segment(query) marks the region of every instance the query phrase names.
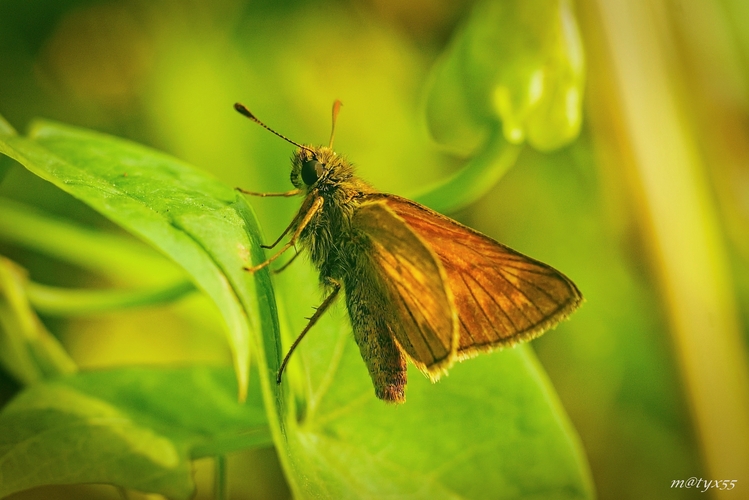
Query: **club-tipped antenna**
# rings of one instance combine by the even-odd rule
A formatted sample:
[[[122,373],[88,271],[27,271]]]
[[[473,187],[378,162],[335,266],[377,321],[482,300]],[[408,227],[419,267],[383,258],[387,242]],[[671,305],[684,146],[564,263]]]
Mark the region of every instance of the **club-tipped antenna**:
[[[330,138],[328,148],[332,149],[334,138],[337,119],[340,108],[342,106],[342,102],[340,100],[336,100],[333,104],[332,113],[332,126]]]
[[[314,151],[310,148],[302,145],[277,132],[265,124],[256,117],[247,107],[240,103],[235,103],[234,106],[235,110],[272,133],[277,136],[299,148],[304,149],[314,154]]]

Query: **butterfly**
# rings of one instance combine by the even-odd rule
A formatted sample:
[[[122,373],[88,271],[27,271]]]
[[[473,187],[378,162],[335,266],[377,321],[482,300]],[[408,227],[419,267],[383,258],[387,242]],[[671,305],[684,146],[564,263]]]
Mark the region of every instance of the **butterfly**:
[[[244,269],[252,273],[262,269],[296,245],[309,253],[327,295],[287,353],[276,376],[278,383],[295,347],[343,291],[355,339],[372,380],[377,397],[389,403],[404,403],[407,380],[407,365],[409,361],[434,382],[455,363],[478,354],[533,339],[566,318],[582,303],[582,294],[568,277],[550,266],[526,256],[454,220],[406,198],[379,192],[356,175],[353,164],[332,150],[336,120],[341,103],[337,100],[333,107],[333,125],[328,146],[309,146],[296,143],[265,125],[242,104],[235,104],[235,110],[298,148],[292,156],[291,181],[295,189],[281,193],[258,193],[236,188],[245,194],[259,196],[303,196],[301,207],[285,231],[268,249],[274,248],[289,234],[289,240],[269,259]],[[297,253],[280,271],[296,259]]]

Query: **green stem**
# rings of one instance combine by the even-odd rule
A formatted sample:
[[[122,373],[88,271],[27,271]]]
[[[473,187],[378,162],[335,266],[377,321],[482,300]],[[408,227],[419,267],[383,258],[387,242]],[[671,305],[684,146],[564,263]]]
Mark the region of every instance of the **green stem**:
[[[77,366],[58,341],[44,326],[29,303],[25,290],[27,282],[25,271],[9,259],[0,256],[0,365],[17,380],[24,384],[30,384],[42,378],[72,373],[77,370]]]
[[[33,207],[4,198],[0,198],[0,241],[28,248],[98,273],[124,281],[141,284],[146,283],[162,282],[169,278],[177,279],[183,274],[173,264],[142,244],[130,238],[115,234],[109,234],[84,227],[47,215]]]
[[[84,315],[121,310],[127,308],[150,306],[172,302],[196,290],[194,286],[189,280],[157,288],[131,291],[117,290],[110,291],[69,289],[53,287],[31,282],[26,285],[26,293],[31,304],[40,313],[50,315],[68,316],[75,315]]]
[[[684,120],[691,114],[679,99],[681,88],[676,82],[686,78],[680,66],[671,64],[673,36],[668,30],[661,32],[660,8],[666,2],[657,2],[659,8],[653,9],[643,3],[596,0],[596,7],[600,12],[611,63],[612,92],[608,99],[614,116],[620,116],[621,124],[615,128],[623,136],[617,140],[633,149],[623,156],[630,159],[631,199],[638,201],[644,236],[641,240],[648,243],[670,321],[675,353],[680,364],[684,390],[690,404],[697,436],[700,441],[706,473],[711,477],[749,478],[749,366],[745,340],[739,318],[728,255],[721,232],[721,224],[700,144],[694,134],[695,127]],[[715,498],[732,498],[729,491],[714,491]]]
[[[238,435],[234,434],[212,439],[209,444],[200,444],[193,447],[189,455],[193,460],[207,457],[223,455],[242,450],[272,446],[274,443],[269,426],[258,426],[247,430]]]
[[[516,161],[522,146],[508,143],[503,137],[500,127],[496,125],[485,148],[462,169],[446,179],[434,184],[412,198],[416,201],[442,213],[452,213],[460,210],[475,202],[488,193],[499,180]]]
[[[227,500],[227,476],[226,459],[225,455],[217,455],[214,459],[214,500]]]

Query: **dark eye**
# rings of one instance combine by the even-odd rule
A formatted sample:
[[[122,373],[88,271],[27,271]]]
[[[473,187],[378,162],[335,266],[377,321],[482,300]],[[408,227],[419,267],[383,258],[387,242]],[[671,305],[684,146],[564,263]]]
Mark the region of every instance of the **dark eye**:
[[[306,185],[310,186],[315,183],[323,172],[323,165],[319,161],[315,160],[308,160],[303,163],[302,167],[301,172],[302,179]]]

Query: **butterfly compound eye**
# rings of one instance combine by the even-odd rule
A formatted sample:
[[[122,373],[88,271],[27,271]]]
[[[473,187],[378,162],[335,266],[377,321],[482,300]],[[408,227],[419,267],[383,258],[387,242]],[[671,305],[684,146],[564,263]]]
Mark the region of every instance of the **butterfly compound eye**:
[[[310,186],[315,183],[323,172],[323,165],[319,161],[315,160],[308,160],[303,163],[302,167],[301,172],[302,179],[306,185]]]

